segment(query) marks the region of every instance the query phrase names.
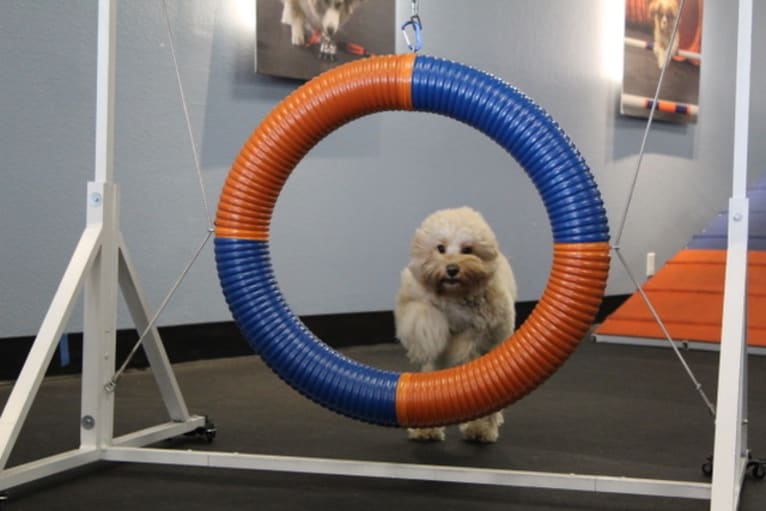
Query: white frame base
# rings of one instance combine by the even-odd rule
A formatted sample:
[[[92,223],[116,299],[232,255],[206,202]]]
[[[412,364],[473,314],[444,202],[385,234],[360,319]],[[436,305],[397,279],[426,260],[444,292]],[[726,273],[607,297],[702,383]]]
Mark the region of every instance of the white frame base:
[[[166,449],[136,448],[115,448],[105,449],[103,459],[111,461],[168,464],[191,466],[333,475],[409,480],[416,480],[580,491],[702,499],[710,499],[711,483],[685,482],[609,476],[569,474],[501,469],[494,469],[403,463],[348,460],[340,459],[250,454],[203,451],[170,451]]]

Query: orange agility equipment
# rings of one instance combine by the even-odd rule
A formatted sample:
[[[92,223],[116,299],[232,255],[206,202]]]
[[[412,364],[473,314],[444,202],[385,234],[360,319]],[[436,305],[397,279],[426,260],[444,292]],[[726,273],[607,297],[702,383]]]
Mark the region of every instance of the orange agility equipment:
[[[368,422],[390,426],[417,427],[453,424],[480,417],[520,399],[550,376],[569,356],[590,327],[601,303],[609,268],[609,232],[602,200],[588,167],[568,137],[544,111],[518,90],[488,74],[451,61],[408,54],[368,58],[340,66],[311,80],[291,94],[268,115],[244,145],[225,182],[217,213],[215,246],[218,271],[224,294],[237,324],[252,347],[279,376],[305,396],[338,413]],[[312,147],[333,130],[361,116],[388,110],[422,111],[445,115],[475,127],[504,147],[526,171],[545,203],[553,233],[553,265],[546,289],[531,315],[513,335],[486,355],[458,367],[426,373],[399,373],[372,368],[339,354],[311,334],[286,305],[273,274],[268,247],[270,221],[278,196],[290,173]]]

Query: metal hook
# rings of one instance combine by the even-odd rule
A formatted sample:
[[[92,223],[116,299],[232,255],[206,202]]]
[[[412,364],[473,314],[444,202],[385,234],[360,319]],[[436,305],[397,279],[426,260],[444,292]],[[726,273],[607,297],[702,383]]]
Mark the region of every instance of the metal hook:
[[[419,0],[411,0],[411,18],[401,26],[401,29],[407,45],[411,51],[416,52],[422,48],[422,23],[419,16]],[[415,40],[414,45],[408,34],[408,29],[411,29],[414,35]]]
[[[416,52],[422,48],[422,24],[418,15],[414,14],[410,19],[402,25],[401,29],[407,45],[411,51]],[[408,28],[411,28],[415,37],[415,43],[413,44],[408,34]]]

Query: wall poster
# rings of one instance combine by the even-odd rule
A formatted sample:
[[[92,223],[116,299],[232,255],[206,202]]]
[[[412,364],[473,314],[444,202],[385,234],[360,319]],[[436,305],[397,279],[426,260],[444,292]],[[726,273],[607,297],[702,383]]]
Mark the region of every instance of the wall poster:
[[[680,0],[626,0],[624,66],[621,102],[621,111],[623,115],[648,118],[656,91],[657,84],[666,62],[666,55],[670,52],[672,56],[667,64],[656,108],[655,119],[678,123],[695,122],[699,114],[699,86],[701,61],[703,0],[685,0],[683,12],[679,12]],[[671,43],[670,38],[675,23],[680,14],[679,30]]]

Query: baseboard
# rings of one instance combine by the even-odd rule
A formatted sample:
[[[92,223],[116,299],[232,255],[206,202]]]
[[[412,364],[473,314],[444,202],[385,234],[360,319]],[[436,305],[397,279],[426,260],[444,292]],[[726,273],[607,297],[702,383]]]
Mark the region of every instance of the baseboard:
[[[253,353],[234,323],[226,322],[160,327],[159,331],[169,358],[174,363],[217,358],[249,355]],[[374,312],[306,316],[300,319],[318,337],[334,349],[357,345],[364,345],[395,342],[393,311],[376,311]],[[0,339],[0,381],[16,380],[34,340],[32,336]],[[78,374],[82,369],[82,333],[71,333],[66,336],[66,346],[59,346],[47,371],[47,375]],[[121,364],[138,339],[138,333],[134,330],[118,330],[117,335],[117,359]],[[600,322],[623,302],[627,299],[629,295],[605,297],[596,320]],[[519,302],[516,307],[519,326],[531,314],[536,302]],[[146,367],[148,362],[140,349],[129,366],[136,368]]]
[[[720,352],[721,345],[719,342],[699,341],[693,341],[680,339],[673,339],[672,343],[666,339],[629,336],[595,334],[594,340],[601,343],[660,348],[672,348],[674,345],[678,350],[685,351],[705,351]],[[759,346],[748,346],[747,353],[751,355],[766,356],[766,348]]]
[[[233,321],[224,322],[160,327],[159,332],[169,359],[174,363],[254,354]],[[334,349],[355,345],[373,344],[394,341],[393,313],[389,311],[324,315],[300,317],[304,324],[316,335]],[[35,337],[0,338],[0,382],[17,379]],[[65,344],[58,347],[46,375],[78,374],[82,367],[82,351],[83,337],[81,332],[67,333]],[[138,332],[134,329],[118,330],[116,335],[117,361],[121,364],[138,340]],[[131,362],[130,367],[137,368],[147,367],[149,363],[140,349]]]

